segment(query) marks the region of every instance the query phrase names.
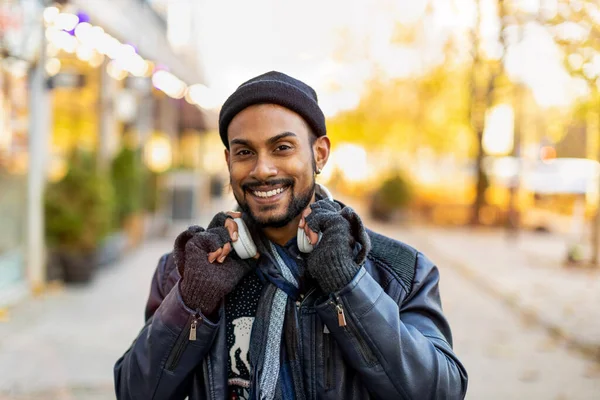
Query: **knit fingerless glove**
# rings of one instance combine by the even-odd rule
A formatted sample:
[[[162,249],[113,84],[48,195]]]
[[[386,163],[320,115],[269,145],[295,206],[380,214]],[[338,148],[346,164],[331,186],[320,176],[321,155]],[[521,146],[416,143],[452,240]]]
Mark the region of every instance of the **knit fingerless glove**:
[[[306,222],[311,230],[317,233],[322,233],[322,238],[307,258],[307,266],[310,273],[316,280],[325,293],[333,293],[344,287],[354,278],[370,249],[370,240],[358,215],[349,206],[343,209],[337,204],[329,200],[319,200],[311,205],[311,213],[306,218]]]
[[[184,303],[190,308],[201,311],[206,316],[211,315],[215,312],[224,296],[231,292],[242,278],[256,266],[253,260],[240,260],[233,251],[229,254],[223,263],[214,262],[212,264],[208,262],[208,254],[218,249],[230,240],[229,233],[223,225],[226,218],[225,213],[220,213],[213,220],[206,231],[202,227],[194,226],[189,228],[178,236],[175,242],[174,255],[174,260],[182,278],[180,282],[180,290]]]

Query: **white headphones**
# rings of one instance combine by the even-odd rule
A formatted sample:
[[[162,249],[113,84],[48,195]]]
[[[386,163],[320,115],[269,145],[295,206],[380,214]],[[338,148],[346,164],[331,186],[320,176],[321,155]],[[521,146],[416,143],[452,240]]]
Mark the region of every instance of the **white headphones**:
[[[242,259],[254,258],[257,253],[257,248],[250,235],[246,223],[240,218],[233,218],[238,227],[238,241],[232,242],[233,248],[237,254]],[[310,242],[304,230],[298,227],[297,236],[297,244],[300,251],[304,253],[310,253],[314,247]],[[315,192],[332,201],[334,200],[330,192],[321,184],[316,184]],[[317,244],[321,239],[323,233],[319,233]]]

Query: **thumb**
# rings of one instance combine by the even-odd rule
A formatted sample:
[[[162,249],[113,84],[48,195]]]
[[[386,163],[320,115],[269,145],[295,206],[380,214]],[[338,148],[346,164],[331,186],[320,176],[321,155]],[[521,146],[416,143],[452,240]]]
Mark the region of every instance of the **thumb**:
[[[173,256],[175,264],[181,274],[183,274],[184,262],[185,254],[185,250],[187,242],[197,233],[203,232],[204,230],[202,227],[194,225],[189,227],[188,229],[179,234],[175,240],[173,252]]]

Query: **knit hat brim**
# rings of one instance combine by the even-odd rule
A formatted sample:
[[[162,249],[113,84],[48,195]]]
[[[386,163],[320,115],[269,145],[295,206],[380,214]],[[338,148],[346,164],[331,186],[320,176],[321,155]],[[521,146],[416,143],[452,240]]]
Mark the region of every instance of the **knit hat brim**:
[[[291,110],[300,115],[309,125],[317,137],[326,135],[325,117],[317,102],[313,96],[296,86],[280,80],[271,80],[263,79],[244,84],[237,89],[226,101],[221,110],[219,121],[219,130],[221,138],[226,148],[229,148],[228,138],[227,133],[229,124],[238,113],[250,106],[260,104],[276,104]]]

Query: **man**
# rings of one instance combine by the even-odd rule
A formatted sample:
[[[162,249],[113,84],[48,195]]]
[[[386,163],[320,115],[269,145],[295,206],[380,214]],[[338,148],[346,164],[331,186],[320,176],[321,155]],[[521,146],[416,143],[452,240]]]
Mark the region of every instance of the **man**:
[[[438,289],[439,272],[432,262],[411,247],[365,229],[355,211],[332,199],[325,189],[314,183],[331,151],[323,114],[318,105],[315,91],[303,82],[278,72],[268,72],[241,85],[222,106],[219,122],[232,189],[242,213],[217,214],[207,229],[191,227],[176,238],[173,253],[162,256],[154,275],[146,311],[146,323],[135,342],[115,365],[115,386],[118,399],[273,399],[461,399],[466,395],[467,373],[452,350],[451,331],[442,311]],[[259,251],[255,258],[241,259],[231,246],[244,234],[232,218],[242,216]],[[308,253],[299,252],[297,240],[298,227],[304,231],[314,249]]]

